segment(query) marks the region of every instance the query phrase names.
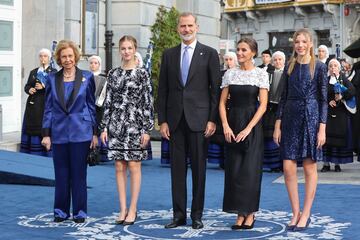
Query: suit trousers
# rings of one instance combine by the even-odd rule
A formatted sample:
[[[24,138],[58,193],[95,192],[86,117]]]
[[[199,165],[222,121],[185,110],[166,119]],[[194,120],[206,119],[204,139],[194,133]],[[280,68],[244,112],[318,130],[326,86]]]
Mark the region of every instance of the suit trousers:
[[[204,207],[205,182],[206,176],[206,161],[208,141],[204,136],[204,132],[195,132],[190,129],[183,113],[183,115],[177,128],[170,133],[170,159],[171,169],[172,191],[173,214],[176,219],[186,219],[187,191],[186,177],[187,175],[187,161],[186,157],[188,152],[190,158],[191,167],[192,173],[192,191],[191,220],[201,220]]]
[[[55,193],[54,212],[60,210],[67,215],[66,218],[70,217],[70,203],[72,198],[73,217],[76,218],[78,214],[82,211],[82,215],[87,213],[87,185],[86,181],[87,173],[87,157],[89,152],[90,140],[89,141],[83,142],[60,144],[53,144],[53,158],[55,174]]]

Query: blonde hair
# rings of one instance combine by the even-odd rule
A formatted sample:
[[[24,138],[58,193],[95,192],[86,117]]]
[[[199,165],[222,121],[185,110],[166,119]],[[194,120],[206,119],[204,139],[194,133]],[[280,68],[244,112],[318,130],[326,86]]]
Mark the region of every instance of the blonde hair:
[[[310,30],[306,29],[300,29],[296,31],[293,36],[293,50],[291,58],[290,56],[288,71],[288,75],[290,75],[294,69],[297,59],[298,56],[295,50],[295,43],[296,39],[299,35],[303,35],[309,39],[312,44],[313,42],[313,38],[311,33]],[[311,55],[310,63],[309,63],[311,79],[313,79],[315,71],[316,58],[315,55],[314,51],[314,47],[313,45],[310,49],[310,57]]]
[[[57,64],[60,66],[62,66],[61,63],[61,51],[67,48],[72,48],[75,56],[75,64],[77,64],[80,59],[81,53],[80,55],[80,51],[78,47],[73,41],[69,40],[61,40],[57,45],[54,56]]]

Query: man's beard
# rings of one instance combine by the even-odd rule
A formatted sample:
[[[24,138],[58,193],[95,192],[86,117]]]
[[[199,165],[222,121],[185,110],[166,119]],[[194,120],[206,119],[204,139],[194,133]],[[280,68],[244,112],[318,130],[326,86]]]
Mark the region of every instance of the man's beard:
[[[186,35],[179,34],[180,38],[184,41],[189,41],[195,38],[196,34],[197,33],[195,33]]]

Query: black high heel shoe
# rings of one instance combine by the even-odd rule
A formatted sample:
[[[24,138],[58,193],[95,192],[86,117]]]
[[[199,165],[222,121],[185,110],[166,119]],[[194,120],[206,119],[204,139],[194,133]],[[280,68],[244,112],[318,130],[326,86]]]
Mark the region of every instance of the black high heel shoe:
[[[300,214],[299,217],[298,217],[296,222],[294,223],[296,224],[291,225],[287,225],[286,228],[287,231],[293,231],[297,225],[298,222],[300,218]]]
[[[135,212],[135,217],[134,221],[126,221],[124,220],[123,224],[124,226],[128,225],[132,225],[136,222],[137,216],[137,212]]]
[[[295,231],[302,231],[306,230],[311,222],[310,216],[307,220],[306,225],[303,227],[298,227],[297,224],[293,230],[293,231],[297,232]]]
[[[247,229],[245,230],[252,229],[254,227],[255,219],[255,215],[253,215],[253,220],[251,224],[252,225],[247,225],[245,224],[247,217],[245,219],[242,225],[242,229]]]
[[[231,229],[234,230],[238,230],[242,229],[242,225],[244,224],[245,220],[245,216],[241,216],[243,215],[240,216],[244,218],[241,224],[235,224],[231,226]]]
[[[128,213],[126,209],[125,214],[125,218],[123,219],[119,219],[118,217],[115,221],[115,224],[118,225],[122,225],[124,222],[127,216]]]

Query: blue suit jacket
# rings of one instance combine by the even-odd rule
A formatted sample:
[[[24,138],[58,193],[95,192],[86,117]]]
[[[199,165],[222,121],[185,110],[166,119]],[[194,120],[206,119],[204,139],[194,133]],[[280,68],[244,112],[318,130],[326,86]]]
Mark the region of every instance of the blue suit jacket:
[[[80,142],[91,141],[93,135],[95,135],[97,126],[96,122],[95,99],[94,93],[95,91],[95,86],[94,77],[91,72],[82,70],[76,67],[76,72],[73,91],[67,103],[65,103],[64,96],[63,70],[48,76],[48,81],[46,89],[46,99],[43,122],[42,136],[51,136],[52,143],[61,144],[72,142]]]

